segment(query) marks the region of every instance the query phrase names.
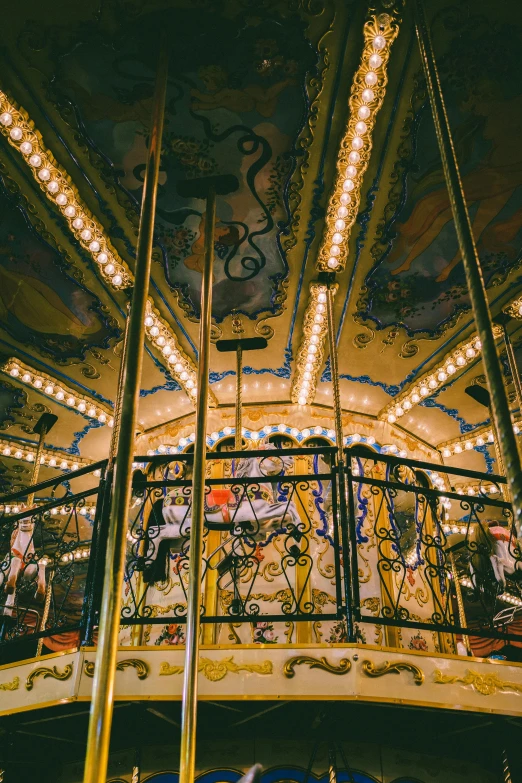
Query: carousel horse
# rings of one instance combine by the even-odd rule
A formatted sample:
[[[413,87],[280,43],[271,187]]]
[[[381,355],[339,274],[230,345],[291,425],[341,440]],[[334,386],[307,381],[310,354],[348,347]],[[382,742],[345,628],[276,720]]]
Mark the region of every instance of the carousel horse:
[[[494,574],[497,581],[502,587],[506,587],[506,576],[516,576],[518,572],[522,571],[522,560],[516,558],[511,548],[516,544],[516,539],[513,539],[509,529],[495,524],[490,524],[488,531],[492,552],[491,551],[490,559]]]
[[[25,581],[34,582],[36,578],[36,597],[44,597],[46,590],[46,583],[45,564],[35,561],[34,532],[34,521],[30,518],[21,519],[11,535],[10,550],[10,559],[6,563],[6,571],[0,567],[0,587],[4,585],[4,591],[7,596],[5,603],[6,608],[14,606],[16,591],[20,577]]]
[[[294,502],[274,500],[273,483],[253,482],[255,488],[239,485],[237,494],[228,489],[222,490],[212,490],[205,496],[205,526],[209,528],[241,532],[254,537],[260,530],[265,534],[275,531],[286,523],[291,531],[298,530],[301,521]],[[158,513],[153,513],[149,521],[148,534],[149,547],[147,560],[150,564],[145,573],[145,580],[149,582],[166,578],[166,563],[169,550],[180,546],[182,540],[187,537],[191,521],[191,498],[176,489],[163,500],[162,520],[158,520]],[[239,459],[234,478],[264,479],[268,476],[284,476],[284,472],[292,466],[294,460],[279,453],[264,456]],[[298,548],[298,543],[294,538],[291,543]]]

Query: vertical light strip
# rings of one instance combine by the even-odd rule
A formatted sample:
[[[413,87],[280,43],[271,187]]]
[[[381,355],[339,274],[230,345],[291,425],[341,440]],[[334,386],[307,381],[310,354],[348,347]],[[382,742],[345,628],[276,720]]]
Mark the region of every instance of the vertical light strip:
[[[293,380],[291,392],[291,401],[302,405],[311,404],[315,396],[316,387],[318,380],[318,376],[322,366],[325,341],[327,336],[326,293],[326,285],[313,282],[310,286],[310,300],[304,315],[303,330],[304,336],[296,358],[296,369]]]
[[[368,166],[372,145],[372,134],[377,114],[383,103],[387,81],[387,66],[392,44],[399,32],[398,20],[386,14],[371,17],[364,27],[364,47],[360,65],[354,77],[349,102],[350,113],[347,128],[341,142],[338,155],[335,187],[329,201],[326,218],[326,226],[322,245],[316,262],[320,271],[341,271],[346,267],[348,239],[359,210],[360,194],[363,176]]]

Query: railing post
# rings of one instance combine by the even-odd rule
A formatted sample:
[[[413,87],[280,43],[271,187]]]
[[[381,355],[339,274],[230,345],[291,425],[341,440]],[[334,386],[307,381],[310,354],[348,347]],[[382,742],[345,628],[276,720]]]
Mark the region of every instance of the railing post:
[[[144,321],[149,284],[161,147],[165,106],[168,66],[167,42],[163,39],[159,54],[147,164],[144,184],[135,269],[135,277],[124,358],[121,422],[118,435],[107,544],[98,642],[84,776],[84,783],[102,783],[106,780],[112,716],[116,660],[120,622],[121,592],[123,583],[128,515],[131,493],[132,464],[135,442],[136,418],[144,348]]]
[[[442,92],[431,40],[427,24],[422,0],[416,0],[416,30],[423,67],[451,206],[464,267],[474,318],[482,348],[484,368],[491,396],[493,417],[500,439],[499,445],[502,453],[512,497],[514,518],[518,535],[522,537],[522,469],[515,436],[513,430],[506,391],[495,343],[495,339],[482,271],[476,248]]]
[[[113,470],[107,467],[100,481],[90,551],[89,563],[86,578],[86,589],[83,603],[80,636],[80,646],[92,646],[94,642],[93,636],[96,616],[100,608],[104,574],[105,556],[106,552],[101,543],[107,540],[109,521],[111,493],[111,488],[113,477]]]

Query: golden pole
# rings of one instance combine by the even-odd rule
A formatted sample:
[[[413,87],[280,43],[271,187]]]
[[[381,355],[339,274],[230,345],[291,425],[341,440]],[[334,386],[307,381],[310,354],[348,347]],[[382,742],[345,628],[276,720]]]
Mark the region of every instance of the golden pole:
[[[333,390],[334,414],[335,429],[339,463],[341,466],[343,459],[343,453],[344,441],[342,425],[342,412],[339,381],[337,348],[335,336],[335,328],[333,310],[333,299],[337,288],[337,284],[329,282],[327,286],[326,294],[327,298],[326,304],[327,310],[327,321],[330,361],[331,378]]]
[[[457,603],[460,624],[462,628],[466,628],[466,619],[461,587],[458,575],[453,551],[449,549],[449,554],[450,564],[456,591]],[[462,639],[465,647],[469,656],[473,655],[468,635],[463,634]]]
[[[236,351],[236,399],[235,422],[235,450],[238,451],[242,450],[243,439],[242,438],[242,346],[238,340]]]
[[[180,783],[194,783],[195,763],[199,650],[203,545],[203,530],[205,509],[206,441],[209,382],[209,363],[210,345],[215,216],[216,212],[215,189],[211,184],[207,194],[205,241],[205,264],[203,272],[201,294],[201,309],[199,335],[199,353],[196,412],[196,433],[192,490],[192,510],[189,557],[190,561],[187,611],[186,649],[183,688],[181,742],[180,753]]]
[[[37,450],[35,456],[35,462],[32,475],[31,482],[32,487],[37,484],[40,468],[40,462],[44,447],[44,439],[47,431],[44,427],[39,436],[39,440]],[[32,492],[28,495],[27,502],[27,507],[29,508],[33,505],[34,501],[34,492]]]
[[[135,270],[135,280],[130,311],[122,377],[123,388],[120,424],[118,434],[106,556],[98,642],[83,783],[102,783],[106,781],[112,717],[116,659],[120,621],[121,590],[123,581],[128,513],[131,496],[131,481],[137,412],[144,346],[144,321],[149,284],[158,181],[168,68],[167,50],[165,44],[160,48],[153,106],[153,111],[141,211]]]
[[[500,439],[499,444],[505,466],[512,499],[514,519],[518,536],[522,536],[522,468],[512,424],[508,401],[496,346],[483,276],[475,244],[442,92],[431,40],[421,0],[416,0],[416,30],[445,177],[475,321],[482,348],[484,368],[491,396],[493,417]]]

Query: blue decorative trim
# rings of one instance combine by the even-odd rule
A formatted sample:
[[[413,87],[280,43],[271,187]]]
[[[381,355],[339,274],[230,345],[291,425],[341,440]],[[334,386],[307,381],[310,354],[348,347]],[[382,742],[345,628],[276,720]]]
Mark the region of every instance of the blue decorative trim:
[[[360,376],[354,376],[347,374],[339,374],[340,379],[359,383],[366,384],[380,388],[388,394],[393,397],[400,393],[401,387],[397,385],[391,385],[378,381],[372,380],[368,375]],[[326,361],[324,370],[320,379],[320,382],[331,382],[331,378],[330,357]]]
[[[71,444],[71,446],[63,450],[72,455],[80,455],[80,451],[78,445],[80,442],[91,429],[95,429],[104,425],[97,420],[93,420],[92,422],[88,424],[80,431],[74,433],[74,438]]]
[[[261,783],[306,783],[307,773],[304,769],[292,767],[277,767],[261,772]],[[197,779],[197,783],[237,783],[245,773],[231,769],[216,769],[203,772]],[[339,769],[336,773],[338,783],[378,783],[375,778],[362,772]],[[147,783],[179,783],[179,774],[175,772],[160,772],[147,778]],[[329,778],[327,772],[320,776],[316,776],[312,771],[308,776],[311,783],[328,783]],[[415,783],[411,779],[403,778],[400,783]]]
[[[461,417],[457,409],[451,409],[441,403],[438,402],[432,397],[419,403],[420,406],[431,408],[437,408],[459,423],[461,433],[466,432],[463,428],[468,427],[472,428],[472,425],[468,425],[465,419]]]
[[[148,390],[146,389],[140,389],[139,394],[140,398],[146,397],[155,393],[161,390],[178,391],[182,388],[178,382],[172,377],[168,371],[146,345],[145,347],[146,351],[159,371],[165,376],[166,382],[162,385],[157,385]]]
[[[483,454],[486,464],[486,473],[491,474],[493,473],[493,467],[495,460],[489,453],[488,447],[485,443],[483,446],[476,446],[474,450],[482,454]]]

